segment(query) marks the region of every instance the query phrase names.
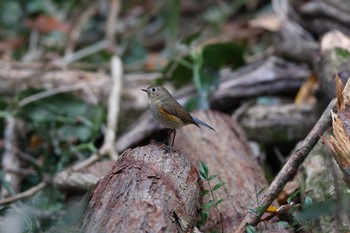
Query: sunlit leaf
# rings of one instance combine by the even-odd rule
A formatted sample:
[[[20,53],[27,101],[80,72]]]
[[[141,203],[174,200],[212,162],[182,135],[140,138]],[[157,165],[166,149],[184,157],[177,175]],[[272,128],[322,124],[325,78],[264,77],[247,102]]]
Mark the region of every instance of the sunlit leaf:
[[[209,202],[202,205],[201,206],[201,207],[199,208],[204,209],[206,210],[211,208],[214,204],[213,200],[210,200]]]
[[[213,187],[212,191],[213,191],[217,190],[225,184],[224,182],[221,182],[217,184]]]
[[[304,200],[304,206],[305,208],[309,207],[313,205],[313,201],[311,197],[310,196],[306,196]]]
[[[215,204],[216,204],[216,206],[224,201],[223,199],[219,199]]]
[[[199,161],[199,170],[200,178],[204,180],[207,180],[208,178],[208,168],[206,164],[202,161]]]
[[[248,224],[246,226],[246,233],[256,233],[257,232],[255,227]]]
[[[280,221],[276,223],[278,224],[277,225],[281,227],[282,228],[286,228],[290,227],[289,223],[285,221]]]
[[[203,190],[201,194],[203,196],[208,195],[209,194],[209,190]]]
[[[288,197],[287,202],[289,203],[299,194],[301,190],[299,189],[297,190]]]
[[[203,225],[207,220],[209,215],[208,211],[202,210],[200,213],[201,218],[203,222]]]
[[[264,213],[266,208],[266,205],[261,205],[257,207],[256,211],[256,215],[260,216],[260,215]]]

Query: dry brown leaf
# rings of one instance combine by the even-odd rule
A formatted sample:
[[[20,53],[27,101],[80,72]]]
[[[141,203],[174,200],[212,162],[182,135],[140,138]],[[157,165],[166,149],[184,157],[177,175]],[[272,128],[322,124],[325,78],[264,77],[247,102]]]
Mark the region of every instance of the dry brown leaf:
[[[316,102],[315,93],[318,88],[318,82],[317,77],[313,74],[312,74],[301,87],[298,92],[295,99],[295,104],[301,104],[310,103],[312,104]]]
[[[249,22],[249,26],[253,28],[261,28],[270,31],[274,32],[279,31],[282,25],[282,22],[277,15],[276,15],[272,13],[269,14],[261,15],[254,19]]]
[[[343,86],[342,81],[338,75],[337,73],[335,77],[336,87],[336,91],[338,103],[337,101],[337,107],[338,111],[342,111],[344,107],[343,98]]]
[[[277,202],[280,204],[284,204],[288,202],[287,201],[288,197],[294,193],[300,186],[299,182],[293,180],[288,182],[283,189],[279,194],[277,198]]]
[[[69,30],[69,26],[67,24],[63,23],[54,17],[53,16],[45,15],[40,15],[34,19],[28,19],[25,21],[25,25],[30,28],[38,30],[41,33],[48,33],[54,31],[61,31],[66,32]]]

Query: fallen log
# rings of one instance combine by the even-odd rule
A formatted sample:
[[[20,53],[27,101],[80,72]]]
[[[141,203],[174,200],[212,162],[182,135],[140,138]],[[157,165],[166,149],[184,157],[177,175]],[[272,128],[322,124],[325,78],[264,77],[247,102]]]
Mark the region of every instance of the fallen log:
[[[254,209],[258,207],[257,198],[257,193],[267,185],[262,166],[258,164],[257,160],[254,156],[249,146],[245,135],[239,124],[227,115],[213,111],[201,112],[195,112],[194,116],[206,122],[215,128],[216,132],[191,126],[184,127],[179,130],[175,142],[175,148],[178,148],[186,154],[188,154],[190,160],[197,165],[199,161],[204,161],[208,166],[210,175],[218,175],[211,185],[212,187],[220,181],[225,182],[224,186],[214,192],[216,198],[225,200],[218,207],[223,216],[224,232],[234,232],[238,225],[245,215],[248,209]],[[203,230],[205,232],[220,231],[221,220],[217,211],[213,207],[209,212],[209,218],[207,223]],[[284,230],[275,225],[261,223],[261,229],[267,232],[284,232]],[[208,196],[204,196],[203,203],[208,202]],[[204,188],[209,189],[208,185],[205,181]]]

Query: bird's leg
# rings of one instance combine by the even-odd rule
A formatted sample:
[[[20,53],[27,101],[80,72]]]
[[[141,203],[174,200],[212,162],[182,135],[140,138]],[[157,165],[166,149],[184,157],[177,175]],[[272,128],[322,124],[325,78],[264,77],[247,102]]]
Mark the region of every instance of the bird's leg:
[[[173,147],[176,134],[176,129],[174,129],[172,130],[173,134],[173,137],[171,147]]]
[[[165,152],[167,153],[171,151],[175,152],[177,151],[173,148],[176,132],[176,130],[174,129],[170,129],[170,131],[164,141],[164,145],[166,146],[164,149]],[[172,142],[171,146],[166,144],[167,140],[173,132],[174,135],[172,141]]]
[[[170,136],[173,132],[173,130],[171,129],[169,129],[169,132],[165,138],[163,142],[163,143],[167,145],[167,141]]]

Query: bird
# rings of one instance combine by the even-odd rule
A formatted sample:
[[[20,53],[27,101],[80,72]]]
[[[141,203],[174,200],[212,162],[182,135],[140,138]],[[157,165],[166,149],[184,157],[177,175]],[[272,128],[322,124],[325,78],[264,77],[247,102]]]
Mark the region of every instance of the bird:
[[[186,125],[193,124],[200,128],[200,125],[204,126],[214,131],[216,130],[206,123],[196,118],[186,111],[176,100],[170,93],[167,89],[162,86],[151,86],[146,89],[140,89],[147,93],[149,98],[149,108],[152,115],[159,123],[170,130],[170,132],[167,136],[165,140],[173,133],[173,137],[171,147],[173,147],[177,129],[182,127]]]

